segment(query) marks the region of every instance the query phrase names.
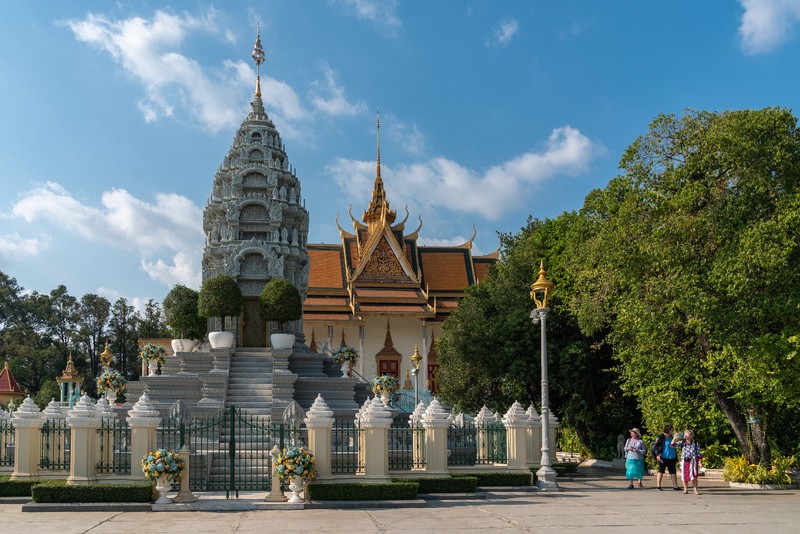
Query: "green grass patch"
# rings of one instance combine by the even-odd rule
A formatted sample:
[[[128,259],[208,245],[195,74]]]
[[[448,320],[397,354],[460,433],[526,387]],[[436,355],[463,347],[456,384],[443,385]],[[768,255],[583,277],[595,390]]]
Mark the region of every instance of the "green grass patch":
[[[483,487],[514,486],[530,486],[532,483],[532,474],[524,473],[497,472],[493,473],[452,473],[453,478],[473,477],[477,478],[477,487]]]
[[[33,500],[38,503],[88,503],[111,502],[152,502],[152,485],[134,484],[92,485],[65,485],[64,481],[51,481],[43,482],[39,481],[31,489]]]
[[[415,480],[389,483],[378,483],[372,484],[364,483],[328,484],[310,484],[306,486],[310,499],[314,501],[370,501],[393,500],[410,500],[415,499],[420,485]]]

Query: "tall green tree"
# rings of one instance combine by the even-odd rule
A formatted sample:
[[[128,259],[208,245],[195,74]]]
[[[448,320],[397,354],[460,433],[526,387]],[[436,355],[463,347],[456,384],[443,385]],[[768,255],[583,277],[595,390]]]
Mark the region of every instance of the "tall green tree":
[[[129,380],[138,376],[137,369],[137,360],[138,348],[137,344],[139,316],[134,307],[124,298],[120,298],[113,304],[109,326],[109,331],[112,342],[111,350],[115,354],[120,370]]]
[[[147,300],[143,314],[140,314],[140,320],[138,324],[138,331],[139,337],[150,338],[170,337],[170,333],[165,324],[161,305],[152,298]]]
[[[92,377],[97,377],[100,367],[99,356],[103,349],[103,343],[107,340],[106,329],[110,315],[111,304],[106,298],[93,294],[85,294],[80,301],[80,308],[78,320],[78,340],[88,358]]]
[[[585,333],[608,331],[606,341],[613,346],[624,390],[637,399],[650,428],[666,420],[724,433],[718,423],[724,419],[750,461],[769,463],[771,452],[768,436],[781,438],[774,424],[796,409],[800,395],[800,360],[796,357],[800,332],[800,173],[800,138],[795,117],[786,109],[715,113],[690,111],[680,116],[664,115],[655,118],[648,133],[634,141],[621,160],[622,175],[588,196],[580,217],[586,222],[583,237],[568,251],[578,290],[570,303]]]

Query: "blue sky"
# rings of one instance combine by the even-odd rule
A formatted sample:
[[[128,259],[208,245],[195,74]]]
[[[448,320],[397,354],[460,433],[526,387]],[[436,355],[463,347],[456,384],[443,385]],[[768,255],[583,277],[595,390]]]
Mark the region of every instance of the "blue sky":
[[[408,205],[412,229],[421,216],[423,244],[463,244],[477,228],[474,253],[489,253],[498,247],[497,232],[516,232],[530,215],[541,219],[580,208],[586,194],[615,177],[622,153],[658,113],[679,113],[687,107],[715,111],[773,106],[797,108],[800,0],[742,0],[738,2],[609,2],[336,0],[156,3],[142,0],[130,2],[3,2],[0,6],[0,181],[0,268],[27,290],[48,292],[62,282],[74,296],[97,292],[113,301],[122,296],[139,305],[150,297],[160,301],[175,282],[199,288],[203,237],[200,221],[215,173],[253,96],[255,72],[250,56],[258,22],[268,62],[262,68],[263,101],[284,139],[291,164],[296,168],[311,217],[309,242],[338,242],[337,213],[342,227],[349,228],[348,206],[359,217],[368,202],[374,175],[377,109],[381,114],[382,173],[390,202],[401,216]]]

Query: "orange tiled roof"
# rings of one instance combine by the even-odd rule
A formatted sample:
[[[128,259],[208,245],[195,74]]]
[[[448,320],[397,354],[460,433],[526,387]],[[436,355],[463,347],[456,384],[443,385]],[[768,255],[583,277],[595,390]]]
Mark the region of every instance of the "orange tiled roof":
[[[474,261],[474,268],[476,277],[478,281],[482,280],[488,275],[490,267],[492,263]]]
[[[304,303],[304,308],[323,306],[349,306],[349,299],[338,296],[327,297],[321,296],[308,296]]]
[[[421,248],[419,252],[424,280],[428,285],[430,291],[447,290],[463,290],[471,284],[471,270],[468,264],[467,255],[468,251],[464,249],[457,249],[450,251],[440,249],[432,250]]]
[[[342,252],[341,247],[334,248],[330,247],[322,248],[318,245],[308,245],[308,252],[311,264],[311,269],[309,275],[309,287],[324,288],[345,288],[344,269],[342,259]]]
[[[335,313],[304,313],[303,318],[304,322],[322,322],[326,323],[341,322],[351,322],[351,314]]]
[[[0,373],[0,393],[24,396],[24,393],[19,386],[8,366],[8,362],[6,361],[3,369]]]
[[[381,299],[390,298],[400,300],[418,300],[423,297],[417,291],[409,289],[399,289],[383,288],[379,289],[361,288],[357,288],[356,293],[356,297],[369,298],[376,298]]]
[[[423,305],[397,305],[379,304],[359,303],[357,308],[359,312],[382,314],[396,314],[400,313],[407,314],[433,314]]]

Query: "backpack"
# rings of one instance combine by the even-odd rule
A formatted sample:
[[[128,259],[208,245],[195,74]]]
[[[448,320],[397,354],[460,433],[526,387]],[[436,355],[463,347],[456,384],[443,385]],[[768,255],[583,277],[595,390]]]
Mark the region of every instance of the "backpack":
[[[650,449],[651,454],[653,458],[657,458],[662,453],[663,449],[664,440],[664,436],[662,433],[656,440],[653,444]]]

